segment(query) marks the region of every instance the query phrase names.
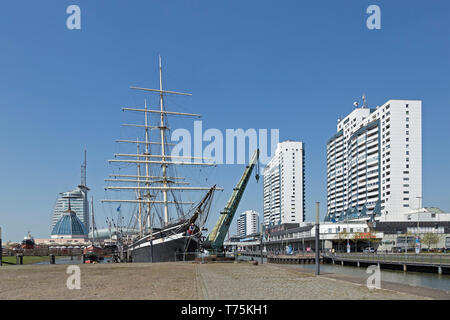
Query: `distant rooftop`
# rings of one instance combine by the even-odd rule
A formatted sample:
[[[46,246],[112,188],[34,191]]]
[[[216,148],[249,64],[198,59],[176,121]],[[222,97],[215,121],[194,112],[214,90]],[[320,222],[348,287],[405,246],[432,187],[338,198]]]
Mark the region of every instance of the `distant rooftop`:
[[[435,207],[425,207],[424,209],[429,212],[434,213],[445,213],[444,211],[439,208]]]

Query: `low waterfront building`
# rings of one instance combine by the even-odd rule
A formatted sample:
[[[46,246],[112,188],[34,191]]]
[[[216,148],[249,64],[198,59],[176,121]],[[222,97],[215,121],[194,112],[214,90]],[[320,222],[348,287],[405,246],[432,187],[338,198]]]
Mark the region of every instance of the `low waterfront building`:
[[[91,245],[91,240],[87,238],[74,238],[70,239],[64,238],[36,238],[35,241],[36,245],[42,246],[57,247],[67,247],[71,246],[75,248],[78,247],[83,248],[87,246]]]
[[[433,221],[374,222],[354,221],[350,220],[346,222],[321,222],[320,227],[320,251],[347,252],[347,245],[350,252],[361,252],[370,247],[380,252],[414,251],[416,244],[416,237],[420,238],[421,250],[437,250],[441,251],[450,250],[450,221]],[[301,224],[283,224],[267,228],[263,233],[263,241],[264,251],[268,254],[299,254],[315,252],[315,224],[311,223]],[[260,251],[260,241],[257,235],[252,238],[235,238],[225,244],[232,246],[237,245],[240,250],[255,251]],[[434,242],[427,243],[426,238],[434,238]]]

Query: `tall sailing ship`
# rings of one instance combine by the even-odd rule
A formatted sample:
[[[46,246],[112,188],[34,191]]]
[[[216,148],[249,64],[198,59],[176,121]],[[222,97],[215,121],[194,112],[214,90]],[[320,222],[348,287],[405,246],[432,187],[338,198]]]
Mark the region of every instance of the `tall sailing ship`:
[[[160,262],[193,259],[200,246],[202,239],[202,230],[207,218],[216,186],[191,186],[186,177],[182,177],[178,175],[179,168],[193,168],[201,171],[201,168],[215,166],[209,159],[188,156],[172,155],[171,150],[174,145],[168,142],[168,136],[170,129],[168,125],[169,117],[184,117],[197,118],[201,116],[197,114],[165,110],[165,101],[167,96],[192,96],[186,93],[164,90],[162,80],[162,68],[161,57],[159,57],[159,89],[153,89],[138,87],[131,87],[131,89],[156,94],[159,101],[159,108],[148,108],[146,99],[143,107],[128,107],[121,110],[143,115],[143,123],[124,124],[124,126],[138,128],[140,135],[136,140],[116,140],[119,144],[135,145],[136,153],[117,153],[109,163],[121,166],[118,173],[111,174],[109,179],[104,180],[111,185],[104,188],[108,191],[118,191],[129,196],[124,199],[106,199],[101,202],[120,203],[116,211],[121,212],[121,204],[135,206],[127,230],[134,227],[136,231],[130,238],[123,235],[122,239],[126,244],[128,259],[134,262]],[[193,198],[192,193],[201,191],[205,194],[197,201],[187,201],[183,198]],[[120,225],[121,215],[116,222]],[[132,171],[124,174],[127,169]]]

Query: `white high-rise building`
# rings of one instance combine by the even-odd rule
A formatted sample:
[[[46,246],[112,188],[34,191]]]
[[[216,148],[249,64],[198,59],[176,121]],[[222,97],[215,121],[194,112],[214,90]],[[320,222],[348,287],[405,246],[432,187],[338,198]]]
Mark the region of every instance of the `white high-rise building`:
[[[239,236],[245,236],[253,234],[259,232],[259,213],[253,210],[249,210],[242,213],[241,214],[237,221],[237,232]]]
[[[407,219],[407,213],[419,207],[422,194],[422,155],[421,110],[422,104],[420,100],[390,100],[381,106],[371,109],[364,106],[354,110],[342,120],[338,120],[337,133],[327,142],[327,215],[324,221],[342,221],[348,219],[365,219],[370,218],[382,221],[403,221]]]
[[[285,141],[278,144],[274,156],[269,162],[267,166],[264,170],[264,225],[269,226],[286,223],[302,223],[305,219],[305,194],[304,165],[305,154],[304,143],[297,141]]]

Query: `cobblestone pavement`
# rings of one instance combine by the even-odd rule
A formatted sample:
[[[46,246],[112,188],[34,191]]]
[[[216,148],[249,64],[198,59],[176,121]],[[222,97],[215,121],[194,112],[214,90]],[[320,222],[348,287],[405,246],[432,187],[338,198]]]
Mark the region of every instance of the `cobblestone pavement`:
[[[0,267],[0,299],[124,299],[177,300],[218,299],[222,300],[269,299],[275,300],[306,299],[425,299],[417,295],[404,293],[394,290],[368,290],[365,285],[323,276],[319,277],[281,265],[267,264],[255,266],[248,262],[232,263],[215,263],[199,264],[187,262],[181,263],[153,263],[80,265],[81,275],[81,290],[69,290],[66,285],[69,276],[66,272],[68,265],[46,265],[6,266]]]
[[[232,299],[264,299],[287,300],[291,299],[300,300],[334,299],[381,300],[418,299],[424,299],[424,297],[388,290],[369,290],[366,286],[339,280],[312,275],[270,264],[254,266],[249,263],[207,264],[197,266],[197,280],[201,289],[199,293],[201,299],[223,300]]]

